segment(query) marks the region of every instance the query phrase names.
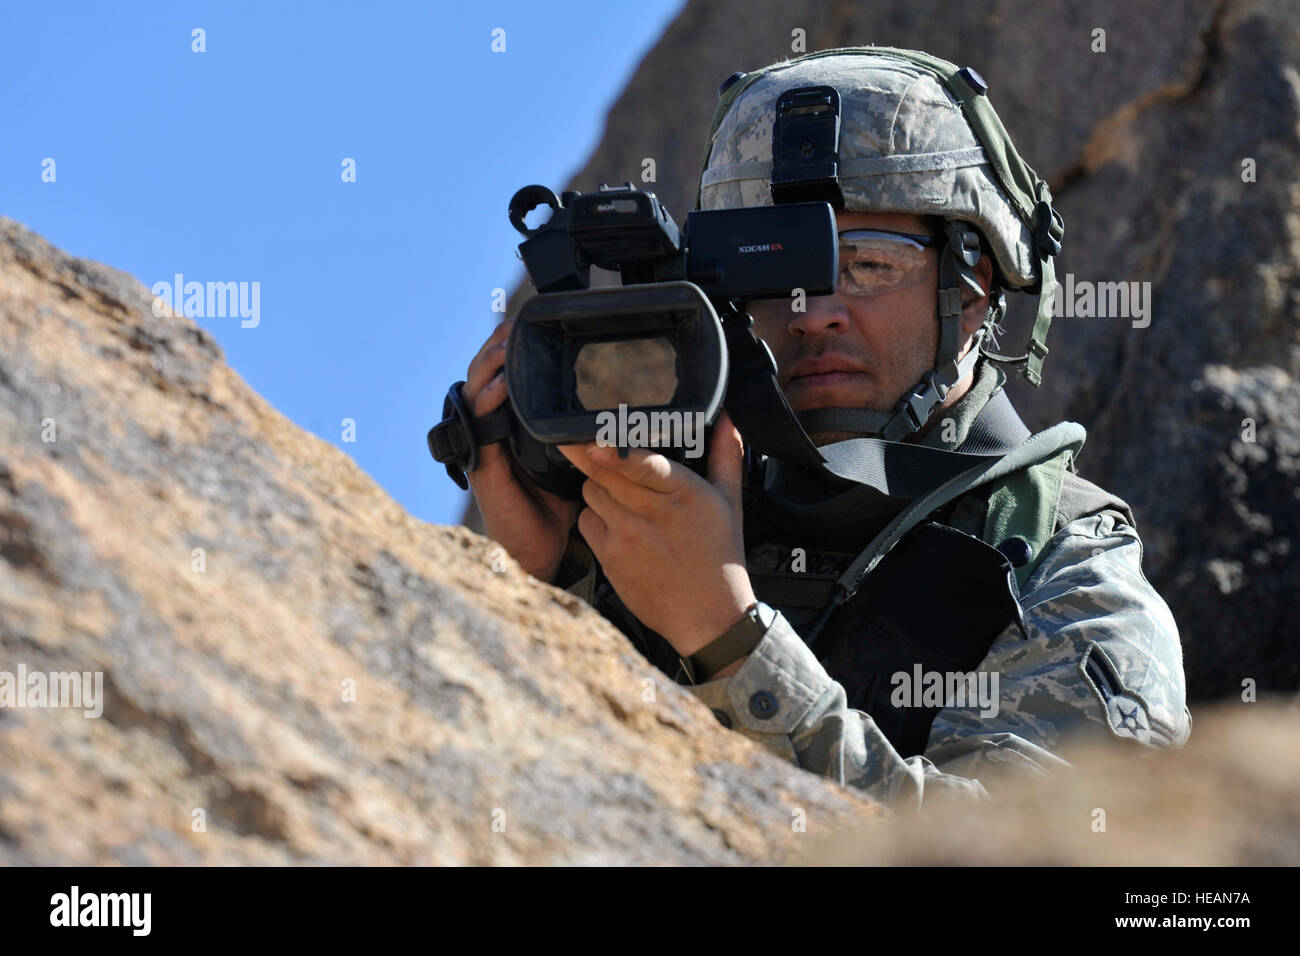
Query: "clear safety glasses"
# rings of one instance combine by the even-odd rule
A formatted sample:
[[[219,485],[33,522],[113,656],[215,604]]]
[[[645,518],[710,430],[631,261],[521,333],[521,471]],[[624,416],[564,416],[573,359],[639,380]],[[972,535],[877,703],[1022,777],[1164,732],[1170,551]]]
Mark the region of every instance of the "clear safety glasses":
[[[934,260],[927,250],[938,245],[938,240],[928,235],[864,229],[839,232],[839,258],[838,291],[852,296],[871,296],[907,288],[927,281],[931,276]]]

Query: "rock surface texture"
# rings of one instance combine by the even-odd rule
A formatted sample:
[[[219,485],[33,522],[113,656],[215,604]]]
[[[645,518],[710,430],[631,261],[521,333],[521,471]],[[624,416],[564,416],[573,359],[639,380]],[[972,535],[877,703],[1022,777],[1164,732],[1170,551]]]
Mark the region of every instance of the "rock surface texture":
[[[219,347],[187,318],[153,316],[148,290],[126,275],[63,254],[12,221],[0,222],[0,673],[103,672],[102,716],[88,719],[83,709],[0,708],[0,864],[344,863],[357,864],[743,863],[778,860],[791,844],[793,810],[803,809],[810,829],[876,815],[875,805],[780,761],[719,725],[707,709],[649,666],[611,625],[579,601],[526,575],[492,543],[460,527],[434,527],[410,517],[337,449],[301,430],[263,402],[224,362]]]
[[[974,806],[942,807],[886,825],[872,825],[857,835],[815,836],[791,862],[821,865],[1027,866],[1296,866],[1300,860],[1300,697],[1253,703],[1222,703],[1198,710],[1192,738],[1184,748],[1173,752],[1140,751],[1095,741],[1063,748],[1076,770],[1039,779],[983,779],[993,799]]]

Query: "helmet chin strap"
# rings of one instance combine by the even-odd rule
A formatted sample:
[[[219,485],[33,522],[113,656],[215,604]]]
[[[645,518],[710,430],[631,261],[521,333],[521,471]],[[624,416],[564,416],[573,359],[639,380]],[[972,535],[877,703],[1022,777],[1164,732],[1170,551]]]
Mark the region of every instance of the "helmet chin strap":
[[[976,332],[972,345],[964,357],[958,359],[961,337],[961,292],[964,287],[977,295],[985,294],[973,270],[980,257],[979,237],[975,230],[963,222],[951,220],[944,222],[945,243],[940,253],[940,279],[937,299],[941,333],[936,366],[927,372],[890,411],[838,407],[815,409],[797,413],[798,420],[806,433],[849,432],[900,442],[922,429],[953,387],[972,371],[979,358],[988,322]]]

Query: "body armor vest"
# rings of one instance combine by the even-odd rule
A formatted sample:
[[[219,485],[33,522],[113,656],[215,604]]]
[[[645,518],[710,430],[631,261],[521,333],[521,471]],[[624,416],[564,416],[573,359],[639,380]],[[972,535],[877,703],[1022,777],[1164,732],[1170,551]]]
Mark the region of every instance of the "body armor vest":
[[[1073,441],[1041,444],[1035,458],[989,482],[949,497],[909,528],[871,569],[848,602],[824,614],[846,568],[861,558],[861,548],[926,495],[900,497],[880,491],[881,487],[898,487],[906,469],[895,469],[894,481],[851,481],[833,474],[810,475],[769,460],[757,495],[747,494],[745,517],[746,564],[757,598],[778,610],[809,645],[831,678],[845,687],[848,706],[869,714],[903,757],[924,752],[934,718],[944,702],[894,706],[895,675],[974,673],[999,635],[1012,625],[1027,637],[1019,592],[1053,532],[1077,517],[1113,509],[1131,524],[1131,512],[1123,501],[1073,474],[1073,457],[1081,442],[1082,429],[1071,425]],[[601,574],[597,573],[590,603],[630,638],[641,654],[669,675],[683,674],[673,646],[634,617]],[[988,460],[1009,462],[1024,451],[1029,433],[1001,394],[989,409],[1001,423],[973,438],[992,450],[1000,434],[1015,450]],[[1022,548],[1007,548],[1009,530],[1020,530]]]
[[[894,747],[905,757],[924,751],[931,723],[941,707],[896,707],[891,704],[892,674],[916,672],[974,672],[999,634],[1010,624],[1024,625],[1011,563],[1001,552],[965,532],[936,521],[927,521],[910,531],[873,570],[857,595],[831,617],[810,646],[832,678],[844,686],[850,707],[870,714]],[[858,554],[853,542],[804,537],[765,541],[747,548],[747,565],[757,598],[781,612],[803,637],[828,600],[836,578]],[[603,578],[597,586],[595,607],[627,634],[643,655],[667,674],[679,672],[679,657],[666,640],[643,625],[629,612]]]

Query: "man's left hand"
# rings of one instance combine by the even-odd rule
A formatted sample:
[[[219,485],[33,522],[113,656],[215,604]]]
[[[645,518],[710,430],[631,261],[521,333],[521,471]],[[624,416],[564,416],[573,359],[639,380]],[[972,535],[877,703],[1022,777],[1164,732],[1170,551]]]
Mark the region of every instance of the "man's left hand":
[[[560,446],[564,456],[588,477],[581,488],[586,506],[578,517],[578,527],[620,599],[640,621],[667,639],[682,657],[690,656],[739,621],[755,598],[745,565],[741,492],[744,453],[740,435],[724,411],[715,424],[708,455],[707,481],[680,463],[644,449],[630,449],[627,459],[619,459],[616,448],[593,444]]]

